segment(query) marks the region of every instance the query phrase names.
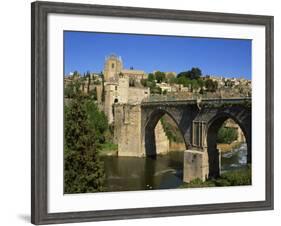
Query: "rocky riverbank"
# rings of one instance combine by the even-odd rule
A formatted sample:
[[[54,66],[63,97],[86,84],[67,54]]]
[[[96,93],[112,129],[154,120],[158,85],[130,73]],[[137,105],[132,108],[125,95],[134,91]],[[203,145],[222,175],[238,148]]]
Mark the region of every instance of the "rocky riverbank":
[[[230,144],[217,144],[217,148],[223,153],[231,151],[234,149],[239,148],[242,144],[242,142],[235,141]]]

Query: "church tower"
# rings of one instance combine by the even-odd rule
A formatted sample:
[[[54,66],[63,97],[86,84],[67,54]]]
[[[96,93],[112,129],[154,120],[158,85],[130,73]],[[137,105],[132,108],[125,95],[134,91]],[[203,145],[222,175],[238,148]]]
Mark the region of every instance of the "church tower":
[[[123,68],[122,62],[121,58],[116,56],[117,55],[110,55],[110,56],[106,58],[104,68],[103,75],[104,73],[104,78],[105,82],[112,81],[118,81],[119,77],[119,75],[121,72]]]

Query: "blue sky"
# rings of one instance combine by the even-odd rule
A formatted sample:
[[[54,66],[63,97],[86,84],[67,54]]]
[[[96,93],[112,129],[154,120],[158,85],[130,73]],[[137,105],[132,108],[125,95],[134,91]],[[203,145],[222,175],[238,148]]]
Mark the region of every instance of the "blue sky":
[[[170,36],[144,35],[118,34],[106,33],[64,31],[64,64],[65,75],[76,70],[82,73],[89,71],[94,72],[101,72],[103,69],[105,57],[111,54],[115,54],[122,57],[123,61],[123,66],[128,69],[132,67],[135,69],[143,70],[148,73],[155,70],[180,72],[189,70],[193,67],[199,67],[202,71],[204,75],[218,75],[226,77],[243,77],[251,80],[251,45],[251,40],[203,38],[182,37]]]

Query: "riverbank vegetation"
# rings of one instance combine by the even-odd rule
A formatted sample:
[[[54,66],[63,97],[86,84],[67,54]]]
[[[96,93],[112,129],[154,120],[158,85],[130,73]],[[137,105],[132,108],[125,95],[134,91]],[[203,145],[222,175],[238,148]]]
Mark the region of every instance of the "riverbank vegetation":
[[[160,120],[166,135],[168,137],[169,141],[172,141],[178,143],[184,143],[182,135],[179,129],[176,124],[171,117],[165,114]]]
[[[73,83],[66,87],[67,93],[64,109],[64,135],[65,139],[64,146],[64,193],[81,193],[102,191],[106,190],[104,183],[105,181],[105,175],[103,163],[100,159],[100,155],[112,151],[117,150],[117,145],[113,144],[113,134],[112,129],[108,124],[107,118],[104,113],[100,111],[96,103],[94,94],[90,93],[88,95],[81,92],[79,88],[79,84]]]
[[[236,128],[228,127],[225,126],[226,122],[225,122],[221,128],[219,130],[217,136],[217,146],[220,150],[222,152],[226,152],[231,151],[235,149],[240,147],[242,143],[237,140],[238,138],[238,132]]]
[[[117,157],[118,153],[118,145],[110,142],[106,142],[106,143],[101,144],[101,150],[99,154],[102,155],[116,155]]]
[[[234,128],[226,127],[223,125],[219,130],[217,136],[217,142],[220,143],[229,144],[237,140],[238,136],[238,133],[236,129]]]
[[[98,150],[99,138],[96,136],[97,132],[96,128],[92,127],[87,114],[87,106],[85,98],[78,94],[71,101],[68,106],[65,106],[65,116],[64,135],[65,139],[64,146],[64,193],[81,193],[103,191],[105,190],[104,184],[105,178],[103,163],[99,160]]]
[[[251,165],[248,165],[245,169],[241,169],[222,173],[220,177],[215,179],[209,179],[203,182],[203,181],[199,179],[195,179],[193,180],[189,183],[185,183],[180,186],[180,188],[192,188],[211,187],[215,187],[232,186],[251,185]]]
[[[172,118],[166,114],[160,119],[160,121],[161,123],[164,131],[169,141],[169,151],[182,151],[186,150],[186,146],[181,132],[176,124]]]

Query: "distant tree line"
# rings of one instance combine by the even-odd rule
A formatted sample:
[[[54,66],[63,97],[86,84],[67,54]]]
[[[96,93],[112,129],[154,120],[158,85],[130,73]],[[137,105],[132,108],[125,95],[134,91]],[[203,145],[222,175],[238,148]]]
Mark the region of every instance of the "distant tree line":
[[[218,88],[218,83],[209,78],[205,79],[202,78],[202,72],[200,68],[194,67],[190,70],[181,72],[175,77],[167,78],[166,74],[163,72],[158,71],[154,73],[149,73],[147,79],[142,79],[141,82],[142,85],[150,88],[151,93],[161,93],[161,89],[155,85],[157,84],[155,83],[160,83],[164,82],[170,84],[180,84],[190,89],[190,91],[194,91],[195,90],[200,92],[201,94],[205,92],[215,92]]]
[[[82,93],[86,94],[92,98],[96,100],[97,100],[97,93],[96,88],[93,88],[90,86],[95,85],[103,85],[100,80],[96,79],[95,77],[91,76],[91,74],[89,71],[85,73],[81,76],[81,75],[78,71],[74,71],[73,75],[70,77],[74,78],[66,84],[65,83],[64,93],[64,97],[69,98],[73,98],[76,94],[82,90],[85,91]],[[103,75],[104,74],[100,73],[100,77],[102,78],[103,81]]]

